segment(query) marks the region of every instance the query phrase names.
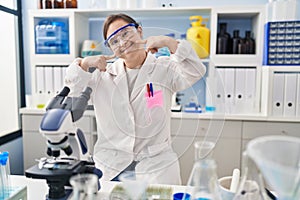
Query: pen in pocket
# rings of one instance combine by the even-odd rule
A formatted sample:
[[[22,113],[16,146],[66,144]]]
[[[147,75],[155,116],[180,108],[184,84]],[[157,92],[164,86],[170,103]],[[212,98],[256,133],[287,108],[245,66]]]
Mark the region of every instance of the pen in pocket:
[[[153,97],[154,95],[153,87],[152,83],[149,84],[148,82],[146,86],[147,87],[147,91],[148,97]]]
[[[154,95],[154,93],[152,83],[150,83],[150,91],[152,98]]]
[[[148,97],[150,97],[151,93],[150,95],[150,87],[148,83],[146,85]]]

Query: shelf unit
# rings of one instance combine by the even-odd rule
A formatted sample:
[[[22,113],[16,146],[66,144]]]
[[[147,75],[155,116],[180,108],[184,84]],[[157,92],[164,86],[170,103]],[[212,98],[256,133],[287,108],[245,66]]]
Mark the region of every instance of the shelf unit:
[[[300,66],[263,66],[262,73],[262,81],[263,79],[262,88],[262,113],[274,119],[278,119],[282,120],[282,118],[293,120],[291,119],[299,119],[300,113]],[[282,101],[280,106],[279,106],[282,110],[282,115],[274,115],[273,110],[274,103],[277,103],[273,100],[274,96],[274,93],[275,89],[278,93],[279,88],[274,85],[274,83],[278,81],[273,79],[276,73],[282,74],[286,77],[286,74],[293,74],[298,75],[295,77],[296,81],[295,86],[286,88],[290,91],[296,91],[294,100],[292,105],[291,106],[295,108],[295,113],[293,116],[283,113],[284,106],[286,106],[285,104],[290,102],[284,102],[284,98],[282,95]],[[284,78],[283,82],[286,82],[286,78]],[[286,91],[284,91],[283,94],[284,96]]]
[[[35,66],[45,66],[68,65],[79,55],[82,42],[87,39],[102,41],[101,32],[101,28],[106,16],[110,14],[122,12],[128,14],[142,23],[144,30],[144,36],[147,37],[148,26],[156,30],[151,32],[153,34],[165,34],[167,30],[176,32],[176,38],[179,38],[180,33],[186,32],[190,25],[189,16],[196,15],[200,15],[208,19],[207,27],[211,30],[210,49],[211,53],[209,59],[208,74],[206,82],[206,86],[210,88],[212,98],[215,94],[215,67],[256,67],[256,79],[255,112],[260,112],[261,72],[263,37],[263,26],[265,22],[265,6],[246,6],[233,7],[189,7],[177,8],[179,7],[163,8],[135,9],[123,10],[105,10],[91,9],[81,10],[77,9],[63,10],[36,10],[30,11],[30,36],[31,52],[32,86],[33,93],[37,92]],[[44,54],[40,55],[34,53],[34,28],[35,26],[34,19],[44,17],[67,17],[69,20],[69,31],[70,53],[66,55],[48,55]],[[234,55],[230,54],[226,55],[219,55],[215,53],[216,44],[219,20],[235,20],[240,18],[247,21],[250,25],[256,41],[256,54],[252,55]],[[230,25],[235,27],[235,24]]]

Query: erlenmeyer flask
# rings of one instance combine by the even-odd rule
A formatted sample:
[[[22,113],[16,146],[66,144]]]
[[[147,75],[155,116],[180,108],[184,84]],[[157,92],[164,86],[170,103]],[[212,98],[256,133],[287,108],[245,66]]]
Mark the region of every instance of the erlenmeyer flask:
[[[217,185],[217,180],[218,180],[216,171],[217,167],[215,160],[211,158],[211,154],[214,146],[214,143],[206,141],[200,141],[195,143],[195,162],[191,173],[188,182],[187,193],[191,194],[191,200],[219,200],[221,199],[219,191]]]
[[[256,165],[253,161],[247,154],[246,152],[243,152],[242,168],[242,172],[243,174],[241,178],[238,190],[234,198],[234,200],[268,200],[267,193],[266,195],[263,177]]]

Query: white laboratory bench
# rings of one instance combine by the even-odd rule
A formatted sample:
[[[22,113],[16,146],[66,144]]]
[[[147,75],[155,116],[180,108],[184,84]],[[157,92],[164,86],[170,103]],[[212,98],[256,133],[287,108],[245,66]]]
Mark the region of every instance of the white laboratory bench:
[[[26,186],[27,188],[27,198],[28,200],[32,200],[36,199],[41,200],[46,199],[46,194],[48,194],[48,187],[46,181],[47,180],[38,179],[34,179],[28,178],[24,176],[11,175],[11,182],[12,186],[22,187]],[[112,191],[115,186],[122,183],[118,182],[108,181],[101,181],[101,178],[100,181],[101,188],[98,193],[98,197],[107,197],[110,192]],[[185,187],[183,186],[169,185],[159,185],[157,184],[152,186],[167,187],[171,187],[173,191],[173,194],[179,192],[185,192]],[[101,199],[106,200],[106,198],[98,198]]]
[[[300,137],[300,118],[278,118],[270,117],[258,114],[244,115],[239,114],[229,115],[223,115],[212,113],[199,114],[193,113],[172,113],[171,125],[172,143],[174,149],[179,157],[181,171],[182,183],[186,184],[194,162],[194,150],[193,143],[197,140],[207,139],[217,142],[213,154],[218,166],[218,176],[221,177],[231,175],[234,168],[240,168],[242,153],[246,147],[247,143],[252,139],[260,136],[271,135],[287,135]],[[34,159],[46,156],[46,140],[39,132],[39,126],[42,116],[45,111],[41,109],[23,108],[20,111],[22,118],[23,142],[24,154],[24,170],[37,163]],[[78,122],[78,127],[82,129],[87,139],[88,144],[91,150],[97,138],[96,131],[97,133],[96,123],[93,111],[88,110]]]

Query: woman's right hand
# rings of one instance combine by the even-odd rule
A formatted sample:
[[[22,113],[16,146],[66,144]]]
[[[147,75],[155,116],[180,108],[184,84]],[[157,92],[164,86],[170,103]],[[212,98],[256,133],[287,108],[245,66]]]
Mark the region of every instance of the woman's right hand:
[[[89,56],[82,59],[80,64],[79,64],[81,68],[85,71],[89,71],[87,70],[91,67],[95,67],[101,71],[106,71],[106,65],[107,65],[106,61],[115,57],[114,55],[110,56],[104,55],[98,55],[94,56]]]

